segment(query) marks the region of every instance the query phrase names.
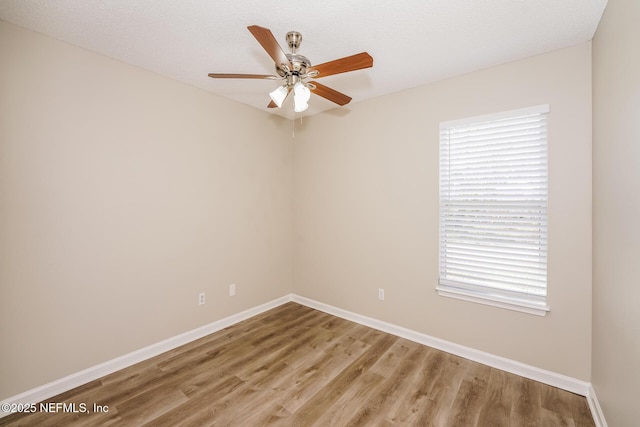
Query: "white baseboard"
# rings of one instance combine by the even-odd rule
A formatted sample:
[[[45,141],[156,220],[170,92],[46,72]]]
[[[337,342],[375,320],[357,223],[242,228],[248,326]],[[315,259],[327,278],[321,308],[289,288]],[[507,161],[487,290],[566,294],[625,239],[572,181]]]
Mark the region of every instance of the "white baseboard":
[[[389,333],[480,363],[556,387],[584,396],[588,396],[590,383],[560,374],[471,348],[437,338],[385,322],[341,309],[303,297],[293,295],[293,301],[306,306]]]
[[[596,395],[595,390],[591,384],[589,390],[587,397],[587,401],[593,417],[596,427],[608,427],[601,407]]]
[[[577,379],[457,344],[332,306],[293,294],[289,294],[269,302],[157,343],[119,357],[3,400],[0,404],[7,403],[37,403],[114,372],[145,360],[215,332],[278,306],[291,301],[382,331],[480,363],[572,392],[586,397],[597,427],[607,427],[603,414],[591,384]],[[0,411],[0,418],[9,414]]]
[[[19,394],[3,400],[0,404],[9,403],[37,403],[109,374],[143,361],[198,339],[266,311],[293,300],[291,294],[282,297],[192,330],[113,359]],[[0,411],[0,419],[10,413]]]

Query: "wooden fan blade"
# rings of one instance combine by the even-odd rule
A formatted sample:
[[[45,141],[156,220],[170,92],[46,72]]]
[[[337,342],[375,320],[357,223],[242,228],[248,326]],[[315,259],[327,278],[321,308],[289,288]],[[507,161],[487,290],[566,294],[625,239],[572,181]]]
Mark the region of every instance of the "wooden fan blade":
[[[282,49],[269,29],[255,25],[247,26],[248,29],[274,61],[276,65],[285,64],[291,69],[293,69],[285,53]]]
[[[367,52],[361,52],[361,53],[335,60],[314,66],[308,69],[308,73],[315,70],[319,73],[315,78],[320,78],[341,73],[367,68],[372,67],[373,65],[373,59]]]
[[[271,100],[267,107],[268,108],[276,108],[278,107],[276,103],[272,100]]]
[[[278,77],[273,75],[251,74],[240,74],[218,73],[209,73],[208,76],[212,78],[233,78],[256,79],[277,79]]]
[[[352,98],[344,94],[333,89],[323,85],[317,82],[312,82],[316,89],[311,89],[312,92],[333,102],[337,104],[342,106],[348,104],[352,99]]]

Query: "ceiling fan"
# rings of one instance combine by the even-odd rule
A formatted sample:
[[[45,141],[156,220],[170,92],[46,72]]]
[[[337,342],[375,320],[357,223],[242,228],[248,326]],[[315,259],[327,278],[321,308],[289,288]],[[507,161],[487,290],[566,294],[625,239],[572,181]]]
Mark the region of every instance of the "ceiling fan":
[[[274,61],[277,75],[209,73],[208,76],[214,78],[235,78],[280,80],[284,82],[270,94],[271,100],[267,108],[280,108],[291,91],[294,91],[294,111],[299,112],[305,111],[308,107],[308,101],[312,92],[341,106],[348,104],[352,98],[340,92],[314,81],[309,80],[371,67],[373,66],[373,59],[368,53],[364,52],[320,64],[313,66],[307,57],[296,53],[302,41],[302,36],[299,32],[293,31],[286,33],[286,39],[291,53],[284,52],[269,29],[252,24],[248,29]]]

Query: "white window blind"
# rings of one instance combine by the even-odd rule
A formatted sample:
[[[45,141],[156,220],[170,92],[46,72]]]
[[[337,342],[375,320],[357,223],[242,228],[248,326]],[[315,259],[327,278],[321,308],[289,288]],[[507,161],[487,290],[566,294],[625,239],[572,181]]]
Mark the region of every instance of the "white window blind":
[[[547,284],[547,114],[549,110],[547,105],[488,116],[441,123],[440,128],[440,254],[438,291],[443,295],[469,299],[542,315],[549,309],[546,304]]]

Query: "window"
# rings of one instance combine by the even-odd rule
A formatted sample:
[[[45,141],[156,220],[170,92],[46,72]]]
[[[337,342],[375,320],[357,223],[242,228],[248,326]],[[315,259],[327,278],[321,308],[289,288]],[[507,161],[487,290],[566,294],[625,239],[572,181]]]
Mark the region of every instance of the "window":
[[[440,123],[440,221],[439,240],[440,250],[438,291],[440,295],[473,301],[544,316],[549,309],[546,302],[547,284],[547,123],[548,105],[491,115]]]

